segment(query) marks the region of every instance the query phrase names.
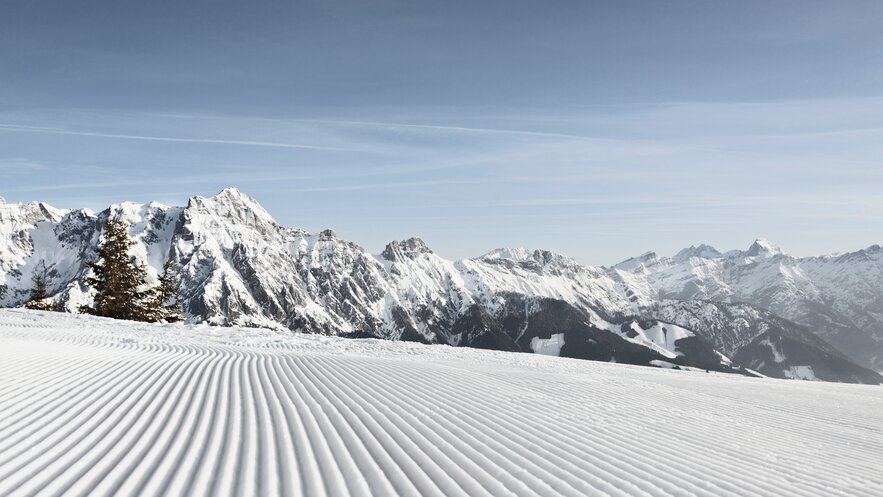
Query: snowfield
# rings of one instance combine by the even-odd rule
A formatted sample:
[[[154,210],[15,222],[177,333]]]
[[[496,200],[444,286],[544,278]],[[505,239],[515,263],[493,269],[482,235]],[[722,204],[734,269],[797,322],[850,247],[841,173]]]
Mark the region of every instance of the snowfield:
[[[351,340],[315,335],[288,335],[268,330],[198,326],[137,324],[90,317],[19,310],[0,310],[0,496],[204,495],[407,496],[765,495],[883,495],[883,387],[749,378],[734,375],[657,369],[553,357],[376,340]]]

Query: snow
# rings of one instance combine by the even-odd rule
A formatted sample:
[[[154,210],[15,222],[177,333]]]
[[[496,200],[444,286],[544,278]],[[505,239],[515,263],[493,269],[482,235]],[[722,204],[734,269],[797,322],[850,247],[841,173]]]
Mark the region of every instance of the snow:
[[[785,377],[793,379],[816,381],[817,379],[813,370],[810,366],[801,365],[799,366],[793,366],[788,369],[784,371]]]
[[[785,356],[780,350],[778,344],[773,343],[769,338],[765,338],[765,339],[759,342],[758,341],[758,345],[765,345],[769,347],[773,356],[773,360],[777,363],[781,363],[785,361]]]
[[[750,257],[771,257],[771,256],[783,254],[781,249],[767,239],[763,238],[758,238],[753,243],[746,254]]]
[[[875,359],[880,349],[868,344],[874,342],[883,343],[883,317],[874,313],[883,301],[883,250],[876,245],[857,251],[840,255],[798,258],[790,256],[768,240],[758,239],[746,250],[733,250],[715,257],[710,250],[701,257],[697,247],[686,248],[671,258],[646,257],[628,259],[608,270],[609,276],[623,280],[628,288],[637,289],[644,295],[656,295],[663,299],[691,300],[696,299],[724,302],[742,302],[755,305],[805,326],[864,366],[880,369],[883,365]],[[859,340],[863,334],[871,340]]]
[[[679,367],[675,364],[667,361],[659,360],[653,360],[649,363],[657,367],[668,369],[675,369]]]
[[[480,258],[488,261],[495,260],[511,260],[514,262],[525,261],[531,259],[533,252],[523,247],[516,247],[514,248],[501,248],[493,250],[482,256]]]
[[[671,360],[690,351],[678,352],[675,342],[695,333],[709,339],[724,354],[733,356],[756,336],[773,316],[749,310],[737,317],[734,311],[692,312],[692,304],[666,304],[699,298],[728,302],[748,302],[801,322],[825,338],[851,335],[838,333],[860,324],[882,344],[875,327],[883,313],[873,312],[883,300],[883,252],[878,248],[831,258],[790,259],[767,241],[757,240],[749,250],[728,256],[705,244],[684,249],[673,259],[650,252],[612,268],[585,267],[568,257],[544,249],[502,248],[475,259],[452,261],[435,254],[419,237],[393,242],[377,257],[326,229],[316,234],[279,225],[257,201],[232,187],[212,197],[192,197],[185,207],[123,202],[96,216],[86,211],[62,211],[40,203],[0,205],[0,306],[16,307],[28,301],[35,273],[44,272],[51,297],[70,311],[91,302],[92,292],[83,282],[89,271],[87,263],[95,258],[106,216],[125,219],[135,244],[130,253],[147,266],[151,284],[167,260],[177,277],[184,314],[188,321],[331,334],[362,332],[396,340],[406,334],[433,343],[469,345],[474,336],[457,334],[457,325],[470,322],[478,316],[514,327],[505,329],[526,350],[532,336],[525,340],[532,318],[560,299],[589,316],[594,327],[616,333],[635,344],[648,348]],[[622,328],[622,319],[638,316],[649,329]],[[871,361],[883,354],[865,346]],[[804,310],[823,309],[807,318]]]
[[[532,338],[530,343],[531,349],[534,353],[553,356],[559,356],[561,348],[565,343],[563,333],[559,333],[555,334],[552,334],[549,339],[544,339],[537,337]]]
[[[678,252],[673,258],[674,261],[681,262],[686,261],[692,258],[709,259],[713,259],[721,256],[722,255],[718,250],[711,246],[703,244],[689,247]]]
[[[655,351],[664,356],[672,359],[684,355],[677,350],[676,341],[696,335],[689,330],[672,324],[656,322],[646,329],[642,328],[637,322],[632,321],[629,327],[631,333],[624,332],[619,324],[605,322],[596,317],[594,321],[596,325],[618,335],[627,340]]]
[[[377,340],[349,340],[318,335],[279,334],[270,330],[190,325],[146,325],[83,316],[0,309],[0,495],[307,495],[511,496],[662,495],[883,495],[879,463],[883,458],[883,391],[880,387],[748,378],[733,375],[658,369],[521,354]]]

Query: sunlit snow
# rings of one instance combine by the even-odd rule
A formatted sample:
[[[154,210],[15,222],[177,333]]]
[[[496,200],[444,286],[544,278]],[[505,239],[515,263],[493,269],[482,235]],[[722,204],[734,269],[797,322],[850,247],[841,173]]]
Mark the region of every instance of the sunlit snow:
[[[230,327],[137,324],[91,317],[0,309],[0,495],[187,495],[421,496],[752,495],[883,495],[880,463],[883,458],[883,387],[761,379],[721,374],[659,369],[523,354],[376,340],[356,340]]]

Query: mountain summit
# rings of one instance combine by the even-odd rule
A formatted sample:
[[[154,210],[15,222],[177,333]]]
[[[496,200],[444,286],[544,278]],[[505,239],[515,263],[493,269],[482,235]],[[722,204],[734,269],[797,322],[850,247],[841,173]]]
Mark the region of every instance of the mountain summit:
[[[634,285],[662,299],[705,300],[727,303],[748,303],[773,312],[806,327],[861,364],[877,370],[883,370],[883,250],[875,245],[863,250],[840,255],[799,258],[788,256],[779,248],[767,240],[758,238],[746,251],[735,250],[716,256],[704,256],[699,263],[694,259],[676,256],[658,263],[636,266],[632,258],[614,267],[614,271]]]
[[[769,257],[783,254],[780,248],[764,238],[757,238],[744,254],[750,257]]]
[[[700,246],[691,246],[680,251],[672,258],[676,261],[685,261],[695,257],[703,259],[713,259],[721,256],[721,254],[718,250],[711,246],[703,244],[698,245]]]
[[[135,244],[131,254],[145,263],[152,282],[167,260],[180,280],[179,295],[189,322],[270,328],[274,330],[403,340],[555,355],[604,361],[754,374],[745,367],[768,376],[874,383],[882,381],[878,375],[856,365],[824,341],[842,336],[802,319],[801,309],[834,312],[814,304],[828,302],[836,286],[845,300],[855,288],[878,292],[881,279],[865,278],[871,268],[883,273],[878,253],[856,261],[813,259],[793,274],[828,274],[822,269],[833,263],[853,276],[841,282],[828,278],[824,296],[815,280],[778,277],[780,266],[764,263],[780,252],[767,242],[757,241],[743,258],[731,259],[708,246],[692,247],[670,260],[651,253],[608,269],[580,265],[571,258],[546,250],[500,249],[474,259],[448,261],[432,251],[419,237],[390,242],[379,256],[326,230],[315,234],[279,225],[257,201],[232,187],[210,197],[192,197],[184,207],[130,203],[116,204],[97,214],[84,210],[66,211],[39,204],[0,204],[0,306],[19,306],[27,301],[34,274],[45,274],[48,293],[70,312],[91,301],[93,291],[84,282],[108,217],[125,219]],[[854,315],[855,331],[873,339],[872,302],[866,306],[868,319],[858,321],[859,310],[838,310],[837,322]],[[763,309],[801,321],[802,327]],[[689,303],[705,301],[699,308]]]

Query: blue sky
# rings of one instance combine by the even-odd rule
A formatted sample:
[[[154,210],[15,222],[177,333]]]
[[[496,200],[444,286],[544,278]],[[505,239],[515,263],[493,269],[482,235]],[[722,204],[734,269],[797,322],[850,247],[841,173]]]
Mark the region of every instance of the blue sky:
[[[876,1],[469,2],[353,1],[168,2],[11,0],[4,2],[0,33],[0,194],[9,201],[42,200],[57,206],[101,208],[126,199],[183,205],[191,194],[209,195],[233,185],[257,198],[281,223],[316,230],[328,227],[378,253],[389,240],[420,234],[441,255],[452,258],[475,256],[499,246],[547,247],[591,264],[609,264],[650,249],[667,254],[692,244],[709,243],[723,249],[748,246],[755,237],[767,237],[797,255],[853,250],[882,241],[883,200],[883,3]]]

